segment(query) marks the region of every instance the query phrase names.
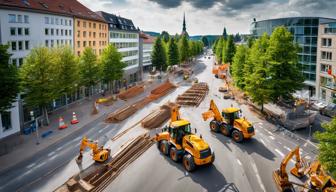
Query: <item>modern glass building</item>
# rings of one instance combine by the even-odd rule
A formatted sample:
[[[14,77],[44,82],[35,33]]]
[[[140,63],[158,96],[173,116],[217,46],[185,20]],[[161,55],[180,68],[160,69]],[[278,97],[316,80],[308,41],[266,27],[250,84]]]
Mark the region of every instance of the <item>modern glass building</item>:
[[[258,21],[254,21],[251,25],[251,33],[254,37],[258,37],[262,36],[265,32],[270,35],[276,26],[285,26],[292,33],[294,37],[294,41],[298,43],[301,48],[301,52],[298,53],[299,57],[300,68],[305,78],[305,84],[315,90],[316,82],[316,70],[317,50],[318,36],[319,24],[323,23],[336,21],[336,19],[325,18],[317,17],[292,17],[288,18],[283,18],[273,19]]]

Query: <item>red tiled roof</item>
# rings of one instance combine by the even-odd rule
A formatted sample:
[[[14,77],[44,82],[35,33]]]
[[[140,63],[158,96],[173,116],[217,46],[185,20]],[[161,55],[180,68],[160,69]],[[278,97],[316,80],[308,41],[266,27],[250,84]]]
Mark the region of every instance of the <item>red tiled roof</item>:
[[[155,37],[154,37],[142,32],[140,32],[140,38],[142,38],[144,43],[149,43],[147,44],[151,43],[154,43],[155,41]]]
[[[100,16],[86,7],[76,0],[0,0],[0,8],[15,9],[23,10],[28,11],[34,12],[49,13],[58,14],[68,16],[72,16],[85,19],[89,19],[104,22],[106,21]]]

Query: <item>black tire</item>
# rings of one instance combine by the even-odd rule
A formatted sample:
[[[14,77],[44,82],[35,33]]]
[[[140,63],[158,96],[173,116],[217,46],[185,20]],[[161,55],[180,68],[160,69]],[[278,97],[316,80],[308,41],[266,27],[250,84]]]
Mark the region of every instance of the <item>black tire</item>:
[[[230,136],[230,128],[228,127],[229,126],[224,123],[223,122],[220,126],[220,130],[222,134],[226,136]]]
[[[213,163],[215,160],[215,154],[216,153],[212,152],[212,156],[210,164],[214,164]]]
[[[173,161],[178,162],[179,159],[177,149],[175,147],[171,147],[170,150],[170,157]]]
[[[192,172],[196,167],[194,161],[193,156],[189,155],[191,154],[186,154],[185,156],[184,154],[183,160],[183,164],[185,168],[188,172]]]
[[[164,140],[160,142],[160,150],[163,154],[167,156],[169,153],[169,146],[167,141],[165,140]]]
[[[213,120],[211,121],[209,126],[210,126],[211,131],[215,132],[219,132],[219,123],[218,125],[217,121]]]
[[[240,131],[236,130],[233,130],[232,134],[231,135],[234,141],[238,143],[243,141],[243,135]]]

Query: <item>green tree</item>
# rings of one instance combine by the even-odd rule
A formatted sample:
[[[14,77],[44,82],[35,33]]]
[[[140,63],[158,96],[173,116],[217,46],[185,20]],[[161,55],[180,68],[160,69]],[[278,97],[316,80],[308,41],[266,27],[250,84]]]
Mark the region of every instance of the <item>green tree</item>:
[[[168,45],[168,63],[170,66],[174,65],[178,65],[179,63],[179,52],[178,47],[176,43],[174,38],[171,38]]]
[[[186,35],[183,35],[179,42],[179,50],[181,62],[185,62],[189,59],[190,53],[190,49],[188,39]]]
[[[9,46],[7,45],[0,45],[0,98],[0,113],[3,112],[12,107],[12,103],[16,101],[17,94],[19,91],[18,75],[16,66],[14,65],[9,64],[9,59],[11,55],[7,51]]]
[[[97,62],[97,57],[93,51],[93,49],[88,47],[83,51],[83,53],[80,58],[79,63],[79,70],[80,84],[88,88],[89,88],[89,95],[92,95],[92,86],[96,85],[99,81],[100,80],[99,75],[99,68]]]
[[[68,101],[67,97],[69,93],[70,95],[77,88],[79,81],[79,74],[78,61],[75,56],[71,47],[67,46],[66,47],[62,47],[51,50],[56,53],[56,59],[57,79],[56,84],[57,82],[57,88],[58,96],[60,96],[65,95],[66,99],[66,105]]]
[[[232,60],[235,53],[235,47],[234,40],[232,35],[231,34],[228,38],[226,45],[222,45],[226,47],[225,49],[225,53],[223,57],[223,61],[226,63],[232,63]]]
[[[228,35],[225,27],[224,26],[223,35],[224,40],[227,40]]]
[[[170,39],[170,36],[168,32],[166,31],[162,31],[161,35],[160,33],[160,38],[166,43],[168,43]]]
[[[123,69],[127,66],[124,62],[120,61],[122,60],[122,56],[114,46],[113,44],[109,44],[103,51],[101,56],[99,62],[101,69],[102,80],[106,82],[109,86],[109,90],[113,91],[112,90],[112,86],[115,87],[115,84],[116,80],[121,80],[123,76],[124,71]]]
[[[299,89],[303,87],[303,83],[304,79],[300,71],[297,66],[298,64],[298,55],[297,55],[299,48],[297,44],[293,43],[293,36],[285,27],[281,26],[276,28],[275,29],[270,37],[269,46],[266,53],[266,59],[269,64],[269,75],[271,79],[270,83],[274,91],[271,97],[275,100],[281,97],[286,98],[290,97],[292,93]]]
[[[251,48],[253,44],[255,39],[252,37],[248,37],[247,40],[247,44],[249,48]]]
[[[42,108],[42,112],[47,124],[49,124],[49,120],[47,111],[47,107],[53,99],[57,97],[58,93],[56,89],[58,85],[57,82],[58,81],[56,65],[55,65],[57,61],[56,56],[53,51],[47,48],[43,47],[39,47],[31,50],[30,54],[26,58],[22,66],[19,71],[19,73],[21,80],[21,85],[26,95],[25,100],[28,106],[33,107],[38,106]]]
[[[216,50],[215,54],[217,59],[218,64],[221,64],[223,60],[222,59],[223,54],[222,51],[223,53],[223,48],[226,43],[223,37],[221,37],[218,41],[217,45],[216,46]]]
[[[162,44],[161,38],[158,37],[155,42],[151,57],[152,58],[152,62],[153,66],[155,66],[157,70],[161,70],[161,69],[165,71],[167,67],[167,63],[166,52]]]
[[[322,165],[331,173],[334,178],[336,178],[336,127],[336,118],[332,118],[331,122],[322,124],[323,129],[324,127],[324,132],[319,132],[315,133],[315,137],[319,142],[318,149],[319,147],[319,153],[318,158]]]
[[[218,43],[220,38],[217,38],[214,42],[213,47],[212,45],[212,50],[214,54],[216,54],[217,46]]]
[[[240,45],[239,47],[238,45],[237,51],[233,58],[233,62],[230,69],[231,69],[232,75],[232,76],[237,87],[238,87],[241,89],[243,89],[245,84],[244,71],[243,71],[245,63],[246,64],[248,56],[248,48],[244,45]]]
[[[204,46],[208,47],[209,46],[209,42],[207,37],[206,36],[202,36],[201,42],[202,41],[204,45]]]

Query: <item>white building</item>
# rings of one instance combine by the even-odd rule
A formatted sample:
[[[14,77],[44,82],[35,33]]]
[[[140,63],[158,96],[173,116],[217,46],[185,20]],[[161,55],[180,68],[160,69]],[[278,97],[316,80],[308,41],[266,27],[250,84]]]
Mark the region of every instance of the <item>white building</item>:
[[[44,46],[53,47],[59,45],[68,45],[72,47],[73,41],[73,17],[69,15],[63,14],[57,15],[62,10],[53,10],[55,7],[50,6],[46,3],[35,3],[31,5],[28,1],[0,2],[0,44],[9,44],[9,51],[12,55],[10,61],[11,63],[17,65],[19,68],[23,63],[24,59],[30,52],[33,47]],[[17,102],[13,103],[13,108],[8,111],[8,113],[0,115],[1,120],[0,123],[0,139],[7,137],[13,134],[18,133],[23,126],[24,119],[24,115],[19,113],[21,110],[23,114],[22,106],[19,98]]]
[[[319,29],[317,49],[317,56],[316,81],[317,79],[316,87],[318,99],[323,101],[326,103],[333,103],[336,99],[336,82],[335,84],[336,76],[336,22],[320,24]]]
[[[133,83],[139,80],[140,71],[139,68],[139,30],[135,28],[134,24],[131,20],[118,16],[104,12],[96,12],[105,19],[109,26],[109,43],[113,44],[123,56],[122,62],[126,62],[127,66],[124,70],[124,79],[126,79],[127,83]]]
[[[142,57],[140,57],[140,63],[142,64],[143,70],[144,71],[146,71],[151,70],[152,66],[151,55],[152,53],[155,40],[155,38],[147,34],[143,33],[141,33],[140,36],[140,51],[142,51]]]

